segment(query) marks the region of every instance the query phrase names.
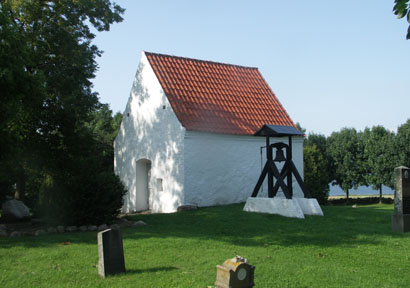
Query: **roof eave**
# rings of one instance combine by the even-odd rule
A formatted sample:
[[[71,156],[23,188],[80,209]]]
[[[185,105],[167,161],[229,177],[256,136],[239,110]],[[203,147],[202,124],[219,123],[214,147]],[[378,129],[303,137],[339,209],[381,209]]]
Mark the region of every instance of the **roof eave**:
[[[296,128],[292,126],[273,125],[271,124],[264,124],[259,130],[254,133],[254,136],[267,137],[275,137],[296,136],[304,136],[304,133],[300,131]]]

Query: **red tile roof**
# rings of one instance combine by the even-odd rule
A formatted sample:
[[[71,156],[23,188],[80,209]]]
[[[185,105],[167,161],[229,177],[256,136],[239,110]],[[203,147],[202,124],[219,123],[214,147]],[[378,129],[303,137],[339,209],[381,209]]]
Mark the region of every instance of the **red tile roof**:
[[[177,117],[183,126],[188,130],[230,134],[252,135],[265,124],[289,126],[295,127],[293,122],[262,76],[257,68],[252,68],[173,56],[144,52],[148,59]]]

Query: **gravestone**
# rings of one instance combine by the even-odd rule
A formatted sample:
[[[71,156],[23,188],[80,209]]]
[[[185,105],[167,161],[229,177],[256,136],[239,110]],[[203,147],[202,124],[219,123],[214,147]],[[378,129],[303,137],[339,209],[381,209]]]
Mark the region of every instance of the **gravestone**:
[[[98,239],[98,251],[99,255],[98,272],[101,277],[104,278],[109,275],[117,274],[121,273],[125,273],[125,267],[123,247],[122,238],[120,230],[116,229],[108,229],[98,233],[97,237]]]
[[[394,213],[392,216],[392,230],[395,232],[401,232],[401,233],[410,231],[410,169],[404,166],[400,166],[395,168],[394,172],[395,178],[395,183],[394,206]]]
[[[254,273],[255,267],[249,264],[247,260],[240,256],[235,257],[227,260],[221,265],[217,265],[217,275],[215,284],[216,288],[248,288],[254,286]]]

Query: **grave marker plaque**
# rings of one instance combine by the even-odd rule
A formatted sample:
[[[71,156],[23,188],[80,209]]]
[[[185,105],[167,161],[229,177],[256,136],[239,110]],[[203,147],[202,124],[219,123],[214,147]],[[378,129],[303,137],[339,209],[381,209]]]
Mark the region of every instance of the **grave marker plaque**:
[[[395,168],[394,172],[395,180],[394,208],[394,213],[392,216],[392,230],[395,232],[406,232],[410,231],[410,169],[404,166],[400,166]]]
[[[98,252],[99,256],[98,271],[99,275],[103,278],[109,275],[117,274],[121,273],[125,273],[125,267],[123,247],[122,238],[120,230],[116,229],[108,229],[98,233]]]

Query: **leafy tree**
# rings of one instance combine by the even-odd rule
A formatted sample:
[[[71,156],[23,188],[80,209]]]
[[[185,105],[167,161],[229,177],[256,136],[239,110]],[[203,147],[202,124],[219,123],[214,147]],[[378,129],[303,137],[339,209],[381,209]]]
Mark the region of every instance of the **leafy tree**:
[[[305,181],[312,192],[318,200],[320,204],[325,204],[327,200],[329,192],[329,184],[332,180],[329,172],[330,166],[330,162],[329,157],[327,153],[327,140],[326,136],[320,134],[310,133],[304,142],[304,159]]]
[[[328,178],[329,178],[326,165],[326,162],[323,156],[324,154],[314,144],[311,146],[306,146],[303,148],[304,162],[304,180],[305,184],[311,193],[313,197],[317,199],[320,204],[326,204],[329,192],[329,183]]]
[[[331,169],[330,170],[333,181],[332,185],[339,185],[346,194],[346,200],[349,201],[349,190],[353,188],[357,188],[358,186],[366,184],[366,180],[364,176],[365,172],[364,167],[363,150],[362,143],[357,132],[354,128],[344,128],[339,132],[333,132],[328,139],[328,145],[327,152],[330,158]]]
[[[65,163],[60,165],[55,171],[47,170],[44,179],[40,188],[39,203],[37,207],[36,212],[48,219],[51,219],[60,223],[80,225],[99,224],[111,222],[118,213],[121,206],[123,197],[126,192],[118,177],[113,173],[112,158],[107,161],[109,157],[103,157],[106,147],[99,142],[90,134],[88,129],[86,127],[78,131],[78,142],[67,148],[67,153],[65,157]]]
[[[113,134],[113,140],[114,142],[115,138],[118,133],[122,122],[123,116],[121,112],[116,112],[113,117],[113,119],[112,124],[114,129]]]
[[[91,118],[87,125],[91,131],[94,136],[102,142],[106,142],[111,146],[118,132],[122,119],[122,114],[118,111],[113,117],[113,113],[110,109],[108,104],[100,104],[97,110],[92,111],[90,116]]]
[[[38,139],[36,131],[39,122],[38,111],[42,104],[42,97],[44,94],[44,87],[42,86],[43,76],[39,73],[34,73],[27,67],[31,62],[31,49],[26,44],[26,37],[24,33],[20,33],[20,28],[13,19],[12,6],[10,1],[0,1],[0,89],[1,93],[0,110],[0,200],[4,200],[7,196],[11,197],[14,191],[13,187],[16,182],[17,194],[17,198],[24,198],[25,192],[25,182],[26,176],[24,171],[28,168],[30,160],[33,159],[33,150],[38,144]]]
[[[295,122],[297,123],[295,124],[297,129],[303,133],[307,132],[306,131],[306,129],[302,127],[300,123],[299,122]]]
[[[310,133],[306,139],[306,141],[305,145],[308,146],[316,146],[318,150],[324,154],[326,151],[327,141],[326,136],[320,134]]]
[[[0,140],[1,156],[0,185],[6,187],[9,192],[11,184],[15,182],[19,197],[27,194],[25,190],[27,180],[33,178],[28,175],[37,175],[41,181],[41,187],[49,187],[40,190],[53,194],[54,203],[58,208],[58,199],[76,199],[71,208],[80,207],[79,202],[81,197],[72,197],[75,182],[85,184],[90,176],[100,180],[99,176],[107,172],[97,167],[106,167],[100,156],[104,153],[100,146],[102,139],[93,136],[86,124],[92,121],[93,113],[100,108],[96,92],[92,91],[91,81],[98,67],[94,59],[103,53],[91,42],[95,36],[91,31],[91,25],[98,31],[108,31],[111,24],[122,21],[121,14],[125,10],[107,0],[72,0],[56,1],[0,0],[0,38],[0,87],[3,95],[0,104]],[[121,199],[122,188],[118,185],[117,196]],[[103,188],[99,194],[110,193],[107,188]],[[98,185],[94,185],[89,192],[96,192]],[[117,181],[111,170],[113,182]],[[40,202],[45,199],[40,192]],[[34,169],[35,173],[28,173]]]
[[[398,166],[403,166],[410,167],[410,119],[408,119],[406,123],[402,124],[398,129],[395,143],[395,147],[398,154],[398,158],[399,158],[397,167]]]
[[[325,162],[327,179],[327,183],[331,183],[332,179],[331,178],[331,173],[329,172],[331,168],[329,154],[328,156],[327,145],[328,145],[326,136],[321,134],[310,133],[306,139],[306,140],[304,144],[305,147],[310,147],[315,146],[322,155],[323,161]]]
[[[101,104],[98,109],[97,109],[90,114],[91,120],[85,124],[89,130],[89,132],[97,141],[100,147],[102,152],[102,156],[105,160],[107,168],[113,170],[113,161],[114,155],[113,142],[118,132],[122,119],[122,115],[119,111],[113,116],[108,104]]]
[[[317,134],[311,133],[304,140],[303,146],[304,168],[304,182],[314,198],[316,198],[320,204],[326,204],[329,192],[329,183],[330,183],[328,170],[328,158],[326,152],[326,136]],[[297,129],[304,133],[306,132],[306,129],[301,126],[298,121],[296,124]]]
[[[397,164],[397,158],[394,147],[394,134],[385,129],[383,126],[376,126],[371,128],[373,129],[366,128],[363,133],[364,152],[366,171],[366,179],[368,184],[372,185],[373,189],[379,190],[380,203],[382,200],[382,186],[384,185],[393,188],[394,186],[393,180],[394,168]]]
[[[406,17],[408,23],[410,23],[410,0],[395,0],[394,3],[395,3],[393,9],[394,14],[400,19]],[[406,41],[410,39],[410,27],[409,25],[406,37]]]

